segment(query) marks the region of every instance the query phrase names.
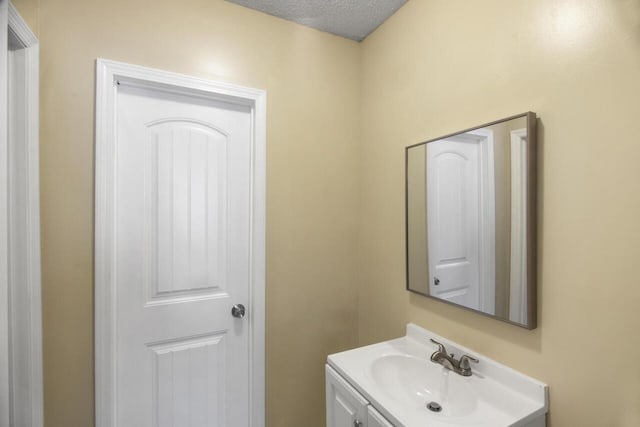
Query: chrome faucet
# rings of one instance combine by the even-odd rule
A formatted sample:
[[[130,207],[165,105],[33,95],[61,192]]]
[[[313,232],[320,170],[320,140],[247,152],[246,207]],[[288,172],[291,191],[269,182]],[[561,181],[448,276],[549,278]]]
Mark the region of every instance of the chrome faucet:
[[[478,364],[479,360],[470,356],[466,355],[461,356],[459,360],[456,359],[453,353],[447,355],[447,351],[443,344],[431,339],[434,344],[438,345],[438,349],[432,354],[430,358],[432,362],[437,363],[450,370],[462,376],[472,376],[472,370],[470,366],[470,361]]]

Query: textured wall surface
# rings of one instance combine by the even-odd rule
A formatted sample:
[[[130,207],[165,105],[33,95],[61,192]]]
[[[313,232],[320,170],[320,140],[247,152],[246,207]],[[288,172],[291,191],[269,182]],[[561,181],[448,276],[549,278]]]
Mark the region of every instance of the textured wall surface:
[[[45,417],[47,427],[88,427],[93,425],[93,175],[95,58],[101,57],[260,88],[268,91],[267,180],[267,415],[269,427],[296,426],[302,418],[312,427],[324,425],[324,362],[328,354],[357,345],[356,253],[359,116],[359,55],[356,43],[218,0],[155,1],[39,0],[39,11],[35,1],[21,0],[17,6],[32,24],[40,12],[39,35],[41,42],[41,150]]]
[[[640,3],[636,0],[483,0],[411,0],[362,43],[362,184],[360,312],[360,345],[402,335],[405,323],[410,320],[550,384],[550,420],[552,427],[632,427],[640,425],[640,364],[640,342],[638,338],[640,290],[637,268],[640,253],[640,201],[638,160],[640,156]],[[531,109],[539,115],[539,327],[531,332],[404,291],[404,146]],[[603,349],[614,349],[612,359],[602,360]]]

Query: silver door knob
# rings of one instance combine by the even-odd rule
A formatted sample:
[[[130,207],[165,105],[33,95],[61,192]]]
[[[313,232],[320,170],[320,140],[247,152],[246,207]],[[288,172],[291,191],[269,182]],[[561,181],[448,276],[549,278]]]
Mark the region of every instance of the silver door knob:
[[[242,304],[237,304],[232,307],[231,313],[234,317],[239,318],[243,318],[245,315],[245,306]]]

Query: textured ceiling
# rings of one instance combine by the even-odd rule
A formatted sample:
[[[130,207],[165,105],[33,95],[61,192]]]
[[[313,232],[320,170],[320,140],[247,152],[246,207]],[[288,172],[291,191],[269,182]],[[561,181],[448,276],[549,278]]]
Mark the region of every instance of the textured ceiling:
[[[361,41],[372,32],[404,4],[408,0],[226,0],[234,3],[321,30],[354,40]]]

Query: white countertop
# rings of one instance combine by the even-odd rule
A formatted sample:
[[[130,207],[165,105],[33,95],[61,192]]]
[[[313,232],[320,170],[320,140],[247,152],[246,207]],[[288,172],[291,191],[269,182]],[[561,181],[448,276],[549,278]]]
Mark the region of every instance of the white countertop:
[[[491,427],[524,426],[536,418],[544,415],[548,409],[547,386],[540,382],[413,324],[408,324],[406,336],[392,340],[331,355],[327,358],[329,365],[337,371],[377,409],[398,427],[438,427],[465,426]],[[448,382],[458,386],[450,389],[466,391],[465,397],[459,397],[453,393],[449,396],[437,394],[444,409],[441,413],[432,413],[415,395],[408,399],[388,387],[382,387],[378,376],[374,375],[373,364],[384,358],[402,362],[401,357],[405,357],[407,361],[430,362],[429,357],[438,348],[430,342],[430,337],[444,344],[449,352],[454,352],[458,358],[465,353],[480,359],[480,363],[472,364],[473,376],[463,377],[434,364],[441,372],[432,370],[432,365],[423,364],[432,372],[437,372],[441,379],[431,386],[437,388]],[[465,410],[447,412],[448,407],[457,405]]]

